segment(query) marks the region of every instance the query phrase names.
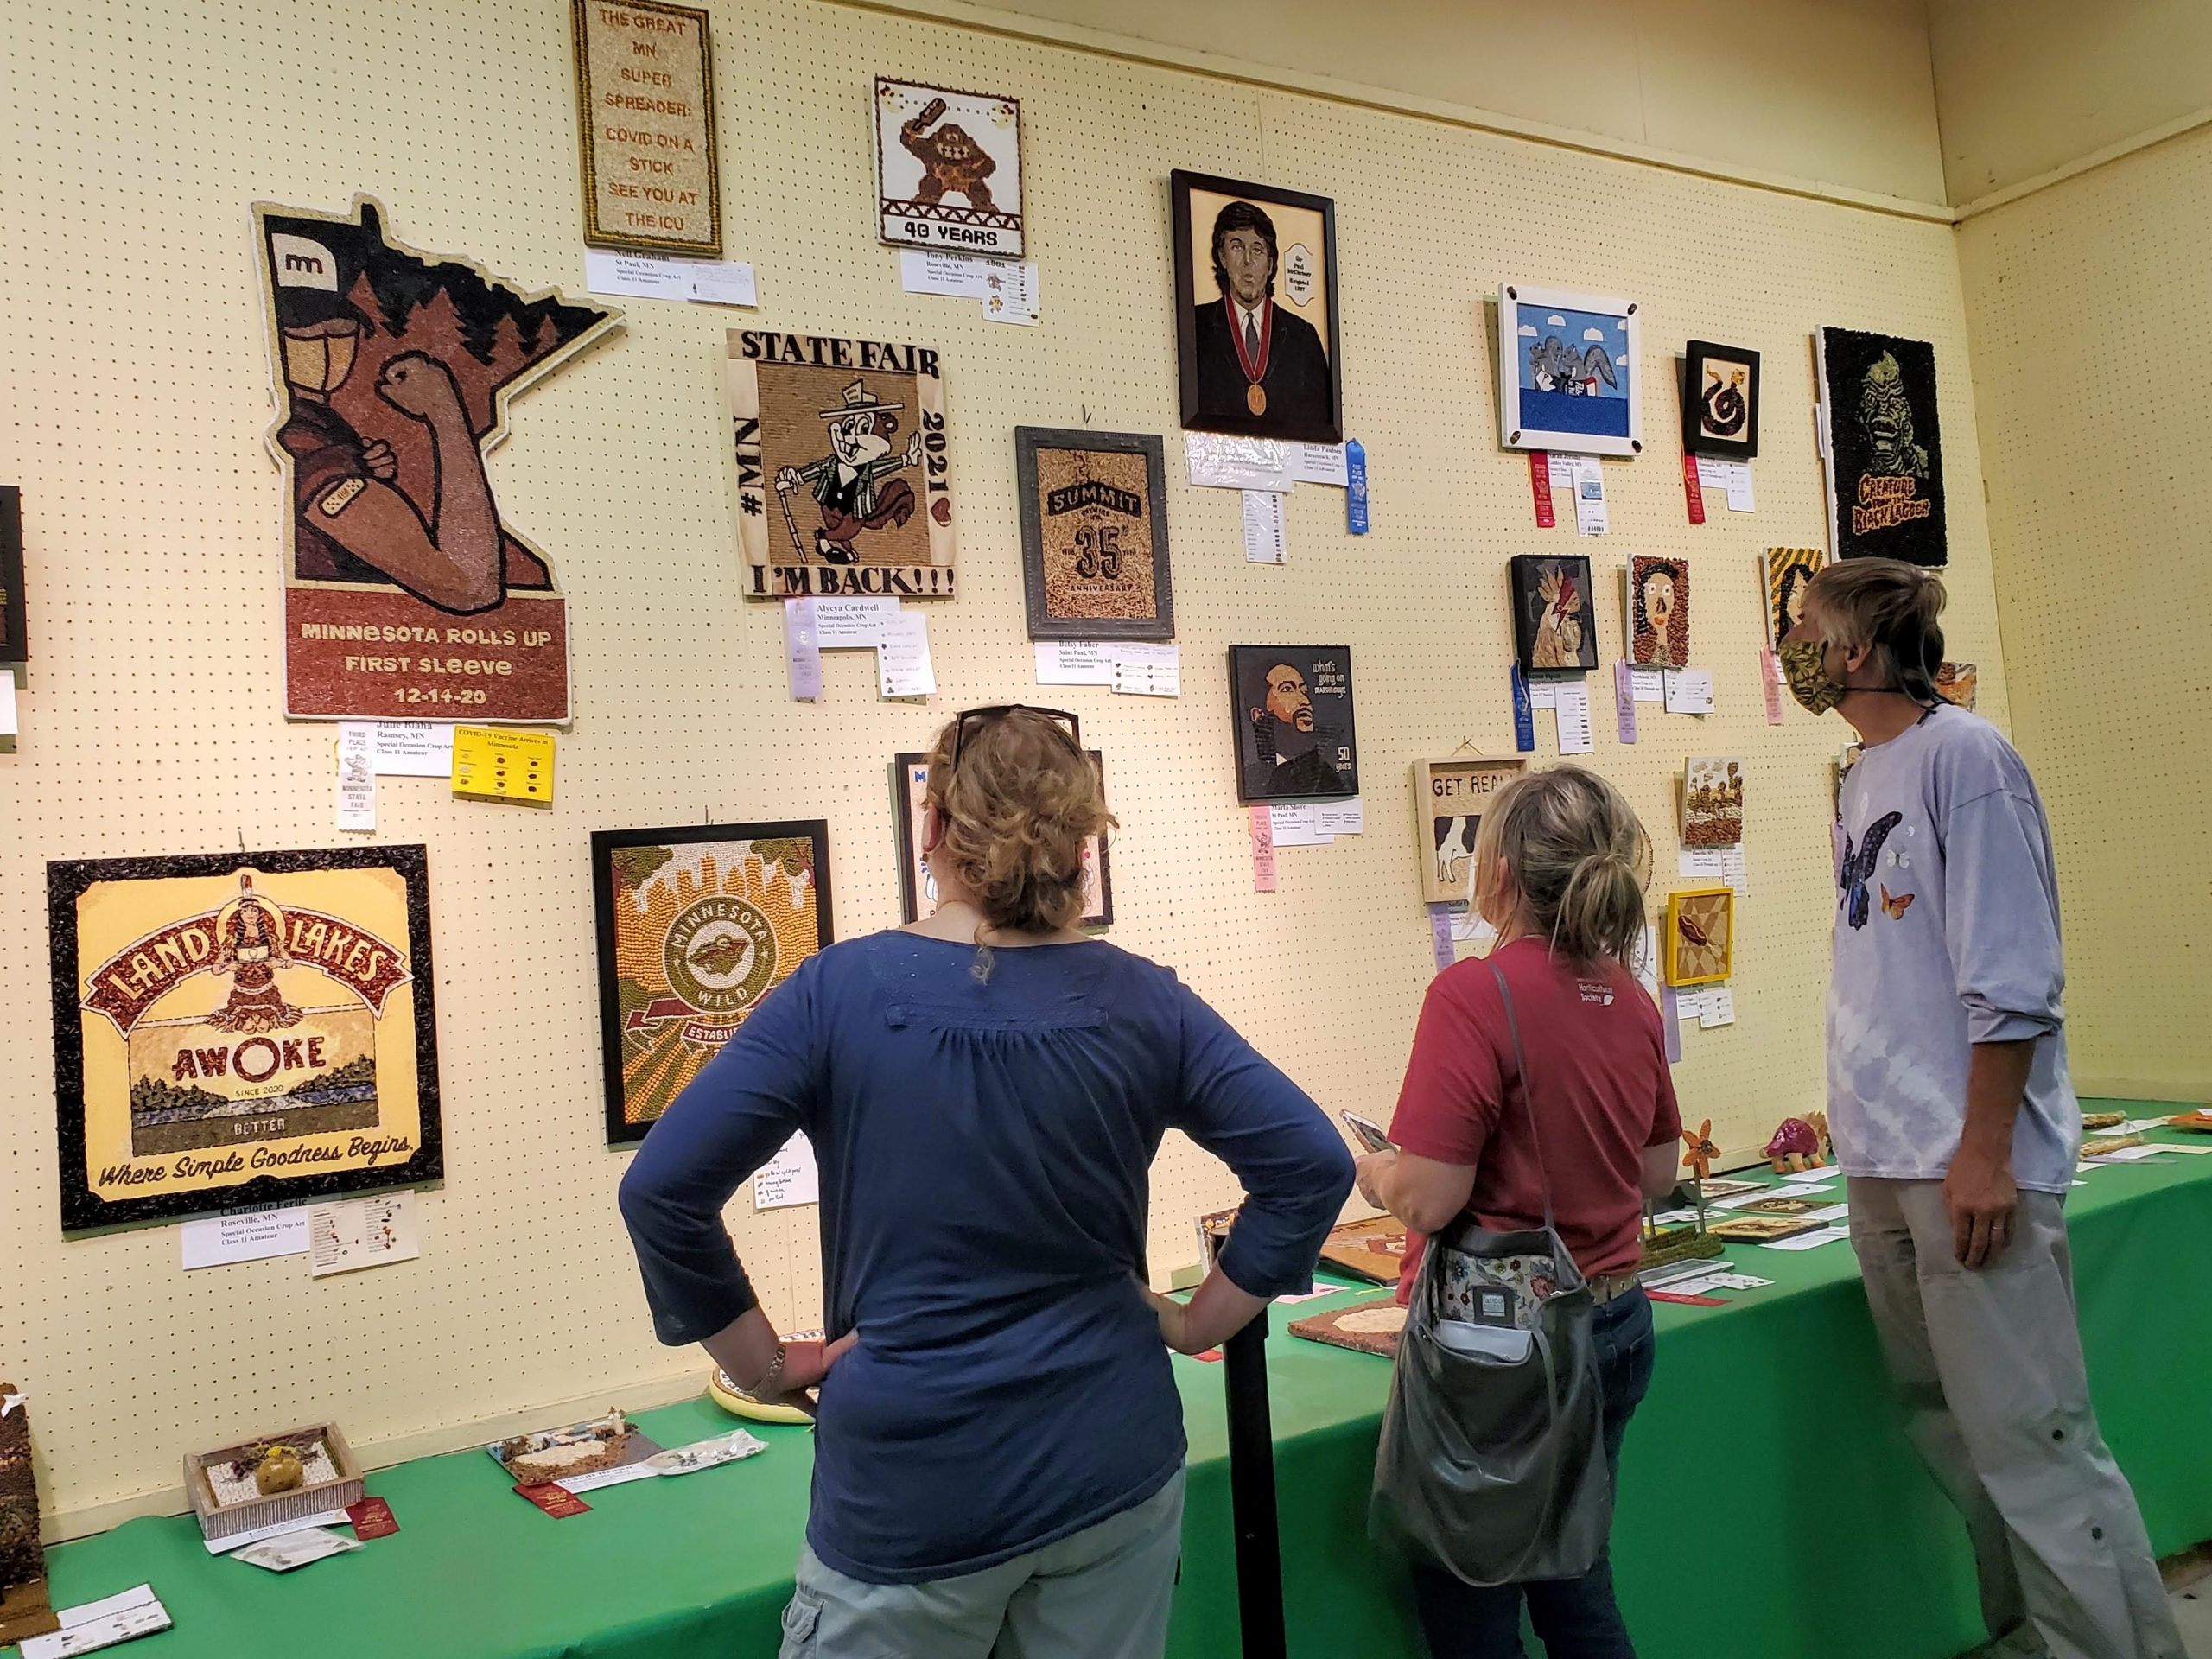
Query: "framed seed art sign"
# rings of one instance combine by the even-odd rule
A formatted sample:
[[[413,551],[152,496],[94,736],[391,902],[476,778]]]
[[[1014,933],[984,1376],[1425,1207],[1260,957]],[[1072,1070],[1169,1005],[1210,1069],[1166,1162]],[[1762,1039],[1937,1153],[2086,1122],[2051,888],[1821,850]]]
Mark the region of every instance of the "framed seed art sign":
[[[722,249],[708,12],[648,0],[574,0],[572,16],[587,244],[590,246],[721,258]]]
[[[1163,443],[1156,435],[1017,428],[1015,433],[1028,633],[1033,639],[1096,639],[1167,640],[1175,635],[1165,502]]]
[[[595,831],[592,849],[599,958],[607,1138],[611,1144],[639,1141],[766,999],[807,959],[831,943],[830,875],[824,821]]]
[[[749,600],[772,600],[813,595],[928,599],[953,597],[956,536],[939,353],[912,345],[752,330],[728,330],[725,383],[733,423],[740,542],[747,571],[743,592]]]
[[[880,241],[905,247],[938,248],[955,252],[1020,259],[1024,251],[1020,148],[1020,105],[1012,98],[911,83],[879,76],[875,81],[876,139]]]
[[[418,845],[53,862],[48,871],[63,1229],[71,1232],[122,1223],[283,1204],[435,1179],[442,1169],[425,849]]]

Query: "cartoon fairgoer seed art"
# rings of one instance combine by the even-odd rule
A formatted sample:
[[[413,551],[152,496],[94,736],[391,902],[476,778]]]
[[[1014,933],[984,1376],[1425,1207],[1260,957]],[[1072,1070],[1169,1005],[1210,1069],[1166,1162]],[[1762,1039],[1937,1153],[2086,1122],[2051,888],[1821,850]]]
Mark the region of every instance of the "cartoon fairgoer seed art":
[[[747,597],[778,600],[814,594],[947,599],[953,595],[955,529],[938,353],[912,346],[747,330],[730,332],[725,375],[732,414],[741,543],[747,568]]]

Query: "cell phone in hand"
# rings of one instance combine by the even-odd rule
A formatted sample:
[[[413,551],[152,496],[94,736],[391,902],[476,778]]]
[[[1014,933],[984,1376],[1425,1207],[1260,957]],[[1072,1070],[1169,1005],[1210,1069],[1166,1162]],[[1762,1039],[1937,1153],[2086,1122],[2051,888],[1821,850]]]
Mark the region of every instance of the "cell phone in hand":
[[[1342,1110],[1339,1115],[1360,1141],[1372,1153],[1391,1149],[1392,1143],[1384,1131],[1372,1121],[1349,1110]]]

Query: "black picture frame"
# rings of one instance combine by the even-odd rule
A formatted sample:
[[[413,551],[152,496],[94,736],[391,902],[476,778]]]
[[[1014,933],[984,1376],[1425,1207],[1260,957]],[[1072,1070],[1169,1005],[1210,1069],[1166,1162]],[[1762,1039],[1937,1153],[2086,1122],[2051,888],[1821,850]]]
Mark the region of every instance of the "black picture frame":
[[[1014,431],[1028,638],[1033,640],[1103,639],[1165,641],[1175,636],[1166,505],[1164,443],[1158,435],[1019,427]],[[1153,613],[1149,618],[1058,617],[1051,614],[1045,543],[1046,520],[1076,513],[1141,520],[1148,537],[1152,569]],[[1039,454],[1049,452],[1143,456],[1146,474],[1141,498],[1134,512],[1129,499],[1136,493],[1097,481],[1080,499],[1071,497],[1070,486],[1051,490],[1052,496],[1071,499],[1048,501],[1039,467]],[[1117,527],[1107,521],[1096,525],[1102,533]]]
[[[1681,420],[1684,450],[1689,454],[1739,460],[1753,459],[1758,454],[1761,383],[1760,353],[1749,349],[1693,340],[1686,343],[1681,384]],[[1742,402],[1740,412],[1729,408],[1732,391]],[[1732,423],[1737,427],[1733,435],[1719,429]],[[1733,385],[1739,374],[1747,384],[1740,389]],[[1708,397],[1714,420],[1707,421]]]
[[[642,1141],[667,1107],[640,1121],[631,1116],[624,1072],[631,1013],[640,1012],[625,995],[619,957],[618,890],[613,855],[628,849],[653,849],[804,839],[811,842],[810,881],[814,890],[815,938],[801,962],[834,943],[832,892],[827,821],[810,820],[599,830],[591,835],[591,849],[607,1138],[611,1147]],[[733,1034],[789,973],[777,976],[745,1003],[745,1014],[734,1021],[717,1020],[713,1014],[670,1014],[661,1024],[682,1018],[687,1025],[727,1023]],[[703,902],[695,899],[673,912],[677,920]],[[705,1065],[705,1055],[696,1057],[684,1080]]]
[[[916,751],[896,754],[891,766],[892,808],[899,867],[903,922],[910,925],[919,919],[925,869],[920,855],[912,802],[912,789],[925,783],[928,755]],[[1096,838],[1100,900],[1097,908],[1079,917],[1076,925],[1096,931],[1112,926],[1114,917],[1110,864],[1110,834],[1102,831]],[[1103,752],[1091,748],[1085,751],[1097,773],[1102,791],[1104,788]]]
[[[1516,660],[1525,673],[1571,673],[1594,671],[1599,664],[1591,559],[1585,556],[1523,555],[1512,557],[1508,574]],[[1573,608],[1563,613],[1560,629],[1548,632],[1542,625],[1547,613],[1559,606],[1559,599],[1543,594],[1543,584],[1553,566],[1562,582],[1572,579],[1577,588]],[[1563,636],[1570,625],[1579,635],[1579,644]]]
[[[21,664],[28,661],[20,487],[0,484],[0,664]]]
[[[1229,648],[1230,696],[1239,802],[1349,799],[1359,793],[1353,673],[1349,648],[1342,645],[1236,645]],[[1312,715],[1313,747],[1291,761],[1282,761],[1272,734],[1276,726],[1287,724],[1273,713],[1269,689],[1273,671],[1285,664],[1296,671]],[[1334,787],[1319,786],[1325,779],[1333,779]],[[1314,765],[1300,764],[1306,757],[1314,757]]]
[[[61,1224],[67,1236],[150,1221],[175,1219],[419,1185],[442,1179],[442,1140],[426,846],[420,843],[329,849],[49,861],[48,868],[50,972]],[[78,900],[98,883],[225,876],[247,870],[267,875],[352,869],[389,869],[402,877],[406,894],[408,971],[413,998],[418,1143],[406,1160],[374,1167],[305,1175],[262,1174],[236,1185],[106,1201],[93,1192],[89,1178],[84,1096],[86,1070],[79,958]]]
[[[1325,196],[1174,168],[1170,176],[1181,426],[1191,430],[1335,444],[1344,436],[1339,288],[1333,200]],[[1200,292],[1193,268],[1199,232],[1192,221],[1193,191],[1248,201],[1264,213],[1269,206],[1319,216],[1325,331],[1280,306],[1273,315],[1298,327],[1268,341],[1268,359],[1261,383],[1250,384],[1237,363],[1225,316],[1217,341],[1211,327],[1200,324],[1199,309],[1223,303],[1217,283],[1211,294]],[[1226,388],[1232,378],[1237,386],[1256,384],[1273,397],[1255,410],[1243,394],[1232,395]],[[1274,279],[1283,276],[1286,252],[1278,233]],[[1325,358],[1325,377],[1315,374],[1311,355],[1317,347]],[[1326,379],[1325,408],[1317,407],[1322,378]],[[1205,232],[1206,247],[1212,245],[1213,226]]]

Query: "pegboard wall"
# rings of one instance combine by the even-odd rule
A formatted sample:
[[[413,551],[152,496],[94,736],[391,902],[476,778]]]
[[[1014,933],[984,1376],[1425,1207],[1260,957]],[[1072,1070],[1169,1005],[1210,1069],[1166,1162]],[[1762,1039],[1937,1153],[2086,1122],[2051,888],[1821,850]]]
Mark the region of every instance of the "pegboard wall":
[[[283,488],[263,443],[272,417],[250,204],[340,209],[372,193],[400,240],[531,283],[582,284],[581,208],[566,0],[95,0],[66,11],[6,0],[8,143],[0,148],[0,476],[23,486],[33,643],[19,753],[1,760],[0,995],[20,1014],[0,1032],[6,1249],[0,1369],[36,1396],[47,1502],[67,1532],[165,1500],[181,1454],[278,1423],[334,1418],[372,1461],[481,1439],[489,1426],[686,1392],[703,1362],[655,1346],[613,1197],[627,1156],[603,1146],[588,834],[597,828],[824,817],[841,938],[895,923],[899,907],[887,767],[963,705],[1037,699],[1077,709],[1110,782],[1117,944],[1169,962],[1325,1105],[1389,1116],[1432,963],[1406,780],[1415,757],[1512,748],[1504,567],[1515,552],[1589,553],[1600,573],[1596,765],[1626,789],[1654,834],[1656,912],[1675,867],[1675,779],[1689,752],[1745,758],[1749,842],[1732,1028],[1684,1031],[1684,1107],[1736,1147],[1818,1101],[1830,896],[1827,772],[1840,722],[1763,719],[1758,550],[1822,540],[1809,334],[1821,322],[1893,330],[1936,342],[1952,488],[1954,654],[1980,663],[1984,709],[2005,719],[1956,264],[1949,229],[1174,71],[809,0],[715,1],[715,68],[729,252],[758,266],[758,312],[624,300],[627,327],[517,403],[490,468],[505,514],[556,563],[569,600],[575,709],[552,811],[454,802],[435,780],[384,779],[377,838],[429,846],[448,1179],[424,1199],[421,1261],[313,1283],[300,1257],[184,1274],[168,1227],[64,1243],[58,1228],[42,895],[48,859],[333,844],[334,729],[284,722],[279,646]],[[928,610],[940,692],[924,707],[879,702],[866,655],[832,655],[818,707],[789,700],[778,611],[741,601],[719,363],[729,326],[919,341],[942,352],[963,535],[959,601]],[[1286,567],[1245,563],[1236,493],[1187,486],[1177,421],[1167,175],[1177,166],[1325,194],[1338,204],[1347,426],[1370,456],[1374,533],[1347,537],[1341,493],[1302,486],[1289,504]],[[1169,510],[1185,692],[1174,702],[1036,685],[1024,624],[1012,428],[1084,425],[1169,435]],[[906,295],[873,217],[870,82],[879,71],[1018,96],[1041,327],[988,324],[973,302]],[[1488,296],[1501,276],[1632,296],[1643,303],[1647,454],[1605,466],[1614,531],[1601,540],[1534,527],[1526,459],[1497,448]],[[1234,782],[1224,647],[1272,639],[1351,647],[1368,814],[1363,836],[1281,854],[1281,892],[1257,895]],[[1690,336],[1761,348],[1767,374],[1755,513],[1685,523],[1671,359]],[[1609,664],[1622,651],[1614,573],[1632,551],[1686,556],[1694,569],[1693,660],[1716,672],[1719,712],[1698,720],[1643,706],[1636,747],[1614,741]],[[820,1319],[814,1211],[753,1217],[741,1201],[731,1224],[772,1313],[791,1325]],[[1154,1172],[1154,1268],[1189,1259],[1190,1217],[1236,1195],[1221,1166],[1177,1144]]]
[[[2051,820],[2068,926],[2069,1055],[2082,1090],[2193,1102],[2212,1096],[2212,1052],[2200,1008],[2212,931],[2212,885],[2204,870],[2205,824],[2212,817],[2212,664],[2202,646],[2212,623],[2212,588],[2200,561],[2212,531],[2212,487],[2202,469],[2212,413],[2188,378],[2117,372],[2212,292],[2204,228],[2212,212],[2212,132],[2202,129],[1966,220],[1958,234],[1961,276],[1976,346],[1974,377],[1992,495],[1999,600],[2007,636],[2020,646],[2013,683],[2017,741],[2035,772]]]

